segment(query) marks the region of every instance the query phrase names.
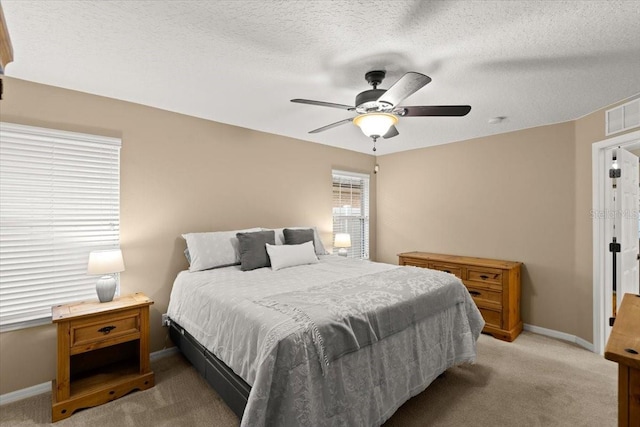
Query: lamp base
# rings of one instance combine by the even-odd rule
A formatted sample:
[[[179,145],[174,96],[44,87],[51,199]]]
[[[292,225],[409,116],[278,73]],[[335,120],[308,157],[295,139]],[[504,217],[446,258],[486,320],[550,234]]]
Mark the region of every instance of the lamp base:
[[[97,282],[96,286],[96,290],[100,303],[108,302],[112,301],[115,294],[116,288],[116,282],[115,278],[111,275],[105,275],[100,278]]]
[[[340,256],[347,257],[348,253],[347,249],[345,248],[340,248],[338,251],[338,255]]]

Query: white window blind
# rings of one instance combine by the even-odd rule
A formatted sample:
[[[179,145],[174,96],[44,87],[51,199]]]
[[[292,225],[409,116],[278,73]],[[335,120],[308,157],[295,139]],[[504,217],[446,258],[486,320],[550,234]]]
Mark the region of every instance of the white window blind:
[[[97,277],[87,275],[87,262],[89,251],[119,247],[119,181],[120,139],[81,134],[5,123],[0,123],[0,330],[9,330],[50,319],[52,305],[96,297],[95,288]]]
[[[333,179],[333,231],[334,241],[336,233],[348,233],[351,237],[351,247],[347,249],[347,257],[369,259],[369,175],[336,170],[332,171]]]

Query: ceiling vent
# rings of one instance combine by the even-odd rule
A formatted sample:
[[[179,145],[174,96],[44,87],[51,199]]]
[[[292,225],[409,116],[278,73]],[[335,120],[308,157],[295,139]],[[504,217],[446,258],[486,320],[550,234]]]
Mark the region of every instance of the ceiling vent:
[[[607,136],[634,128],[640,126],[640,98],[639,98],[609,110],[605,111],[606,120],[605,131]]]

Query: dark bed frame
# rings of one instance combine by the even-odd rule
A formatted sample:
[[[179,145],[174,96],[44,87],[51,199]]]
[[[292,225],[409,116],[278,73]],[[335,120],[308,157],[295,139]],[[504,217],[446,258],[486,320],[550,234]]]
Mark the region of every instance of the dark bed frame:
[[[184,356],[188,359],[198,372],[220,396],[239,418],[242,418],[243,413],[246,406],[251,387],[240,377],[236,374],[223,362],[205,348],[191,335],[178,324],[170,320],[169,332],[171,340],[180,350]]]

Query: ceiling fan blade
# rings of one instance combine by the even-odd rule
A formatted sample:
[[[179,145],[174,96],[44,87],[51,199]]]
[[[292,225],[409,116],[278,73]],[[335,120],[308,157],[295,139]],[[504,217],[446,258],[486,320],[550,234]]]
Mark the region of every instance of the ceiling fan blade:
[[[397,129],[394,125],[392,125],[387,132],[383,137],[384,139],[388,139],[396,136],[400,134],[399,133]]]
[[[431,78],[422,74],[414,72],[407,72],[382,95],[377,101],[392,106],[396,106],[406,98],[411,95],[430,82]]]
[[[336,108],[343,109],[351,111],[355,110],[355,107],[347,105],[327,102],[311,100],[303,99],[292,99],[291,102],[298,103],[314,105],[321,106]]]
[[[400,108],[399,115],[403,117],[430,116],[464,116],[470,112],[471,107],[467,105],[451,105],[447,106],[405,106]],[[401,111],[404,110],[404,115]]]
[[[322,127],[311,131],[308,133],[317,133],[345,124],[353,121],[353,118],[348,118],[350,119],[346,119],[327,125]]]

